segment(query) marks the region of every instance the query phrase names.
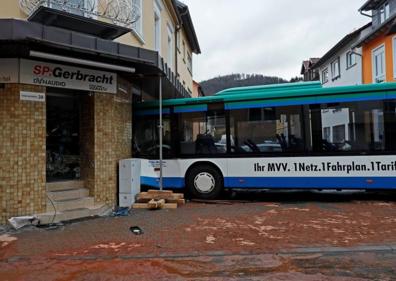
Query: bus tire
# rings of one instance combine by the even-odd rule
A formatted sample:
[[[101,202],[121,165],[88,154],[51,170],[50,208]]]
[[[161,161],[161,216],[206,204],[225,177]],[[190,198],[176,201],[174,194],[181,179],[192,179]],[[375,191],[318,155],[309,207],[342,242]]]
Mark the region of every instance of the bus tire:
[[[217,198],[220,194],[223,188],[223,178],[220,172],[214,167],[210,165],[200,165],[198,166],[192,167],[187,176],[186,182],[187,190],[189,194],[192,198],[205,199],[213,199]]]

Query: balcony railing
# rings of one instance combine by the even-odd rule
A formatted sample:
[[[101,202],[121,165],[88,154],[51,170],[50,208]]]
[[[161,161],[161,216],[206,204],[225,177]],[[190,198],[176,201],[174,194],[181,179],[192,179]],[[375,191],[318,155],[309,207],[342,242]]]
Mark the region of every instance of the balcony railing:
[[[115,24],[129,27],[141,17],[141,8],[137,5],[135,1],[129,0],[19,0],[20,7],[26,15],[30,16],[41,6],[55,9],[82,16],[110,21]]]

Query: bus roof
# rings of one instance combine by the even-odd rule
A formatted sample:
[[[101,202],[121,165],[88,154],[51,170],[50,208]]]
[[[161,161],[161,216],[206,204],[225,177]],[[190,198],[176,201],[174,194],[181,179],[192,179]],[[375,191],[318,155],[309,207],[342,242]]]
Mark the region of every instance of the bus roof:
[[[312,86],[299,86],[293,85],[289,88],[282,88],[284,89],[270,87],[260,86],[233,88],[231,93],[226,94],[226,90],[217,95],[194,98],[173,99],[163,100],[163,107],[204,104],[216,103],[225,102],[223,103],[252,101],[257,100],[267,100],[276,101],[293,100],[297,101],[303,99],[313,99],[321,97],[340,97],[348,95],[373,95],[381,93],[384,94],[391,92],[392,94],[396,94],[396,82],[391,83],[371,84],[349,86],[331,87],[324,88],[315,86],[311,83],[307,83]],[[137,109],[152,108],[158,108],[160,102],[158,101],[150,101],[141,103],[137,105]]]
[[[245,91],[262,91],[260,92],[266,91],[270,92],[273,91],[296,90],[301,89],[318,88],[322,88],[322,84],[318,81],[314,81],[312,82],[305,82],[287,83],[277,84],[263,85],[253,86],[239,87],[226,89],[215,94],[217,96],[227,95],[234,94],[239,94],[244,92]]]

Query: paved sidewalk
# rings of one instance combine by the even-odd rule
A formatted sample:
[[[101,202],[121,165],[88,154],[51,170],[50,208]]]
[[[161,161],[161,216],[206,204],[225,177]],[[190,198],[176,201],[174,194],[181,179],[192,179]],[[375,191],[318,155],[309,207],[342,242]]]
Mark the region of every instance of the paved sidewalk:
[[[384,278],[394,275],[396,246],[396,203],[392,200],[371,200],[367,198],[341,196],[334,200],[322,200],[318,197],[313,200],[284,200],[244,203],[235,203],[230,205],[190,203],[180,209],[155,211],[133,210],[129,217],[102,218],[69,224],[54,230],[31,228],[15,233],[0,234],[0,275],[7,280],[111,280],[112,275],[120,277],[113,280],[221,280],[229,278],[243,278],[238,280],[257,280],[269,274],[288,274],[292,271],[302,279],[285,279],[280,275],[267,280],[356,280],[343,278],[363,278],[361,272],[368,270],[368,274],[384,272]],[[338,265],[350,272],[334,276],[339,279],[329,279],[331,270],[325,267],[326,261],[334,263],[333,270]],[[145,232],[141,235],[135,235],[128,229],[132,226],[139,226]],[[381,267],[372,267],[376,260],[383,260]],[[299,261],[309,259],[308,270]],[[231,272],[247,274],[248,279],[235,275]],[[355,269],[353,258],[363,266]],[[221,270],[231,270],[228,274],[222,277]],[[199,276],[200,271],[209,273]],[[234,264],[235,271],[231,269],[230,264]],[[313,270],[318,262],[318,271]],[[185,276],[184,271],[192,273]]]

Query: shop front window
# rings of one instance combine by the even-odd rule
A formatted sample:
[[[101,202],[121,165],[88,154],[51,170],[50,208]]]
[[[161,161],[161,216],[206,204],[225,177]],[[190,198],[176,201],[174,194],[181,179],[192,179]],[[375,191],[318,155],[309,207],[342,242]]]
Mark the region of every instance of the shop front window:
[[[65,180],[80,179],[80,113],[79,108],[80,100],[78,97],[71,95],[59,96],[48,94],[47,97],[47,123],[46,152],[46,169],[47,181]]]

